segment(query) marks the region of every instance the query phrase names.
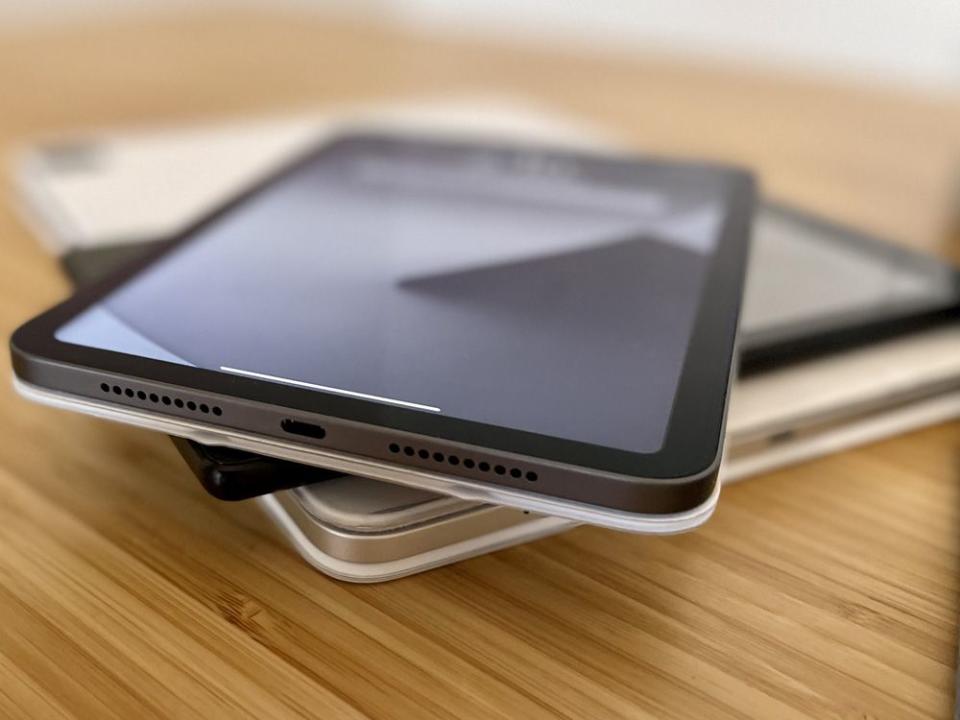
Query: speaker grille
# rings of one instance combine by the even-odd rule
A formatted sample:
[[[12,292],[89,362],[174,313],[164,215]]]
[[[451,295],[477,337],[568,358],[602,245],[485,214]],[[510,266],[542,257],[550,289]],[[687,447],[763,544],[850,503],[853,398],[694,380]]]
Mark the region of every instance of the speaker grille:
[[[111,394],[119,396],[124,396],[130,399],[136,399],[144,403],[155,405],[173,406],[179,409],[185,409],[191,412],[221,416],[223,412],[222,408],[216,405],[212,406],[205,403],[198,403],[190,399],[185,400],[178,396],[148,392],[140,389],[103,382],[98,387],[103,394]]]
[[[519,467],[510,467],[500,464],[492,465],[486,461],[478,461],[471,457],[445,453],[440,451],[432,451],[426,448],[420,448],[409,445],[404,445],[394,442],[388,445],[387,449],[392,454],[402,454],[408,457],[418,457],[422,460],[438,464],[442,464],[474,470],[482,474],[492,472],[497,475],[508,475],[516,479],[524,478],[530,482],[538,481],[538,474],[533,471],[525,470]]]

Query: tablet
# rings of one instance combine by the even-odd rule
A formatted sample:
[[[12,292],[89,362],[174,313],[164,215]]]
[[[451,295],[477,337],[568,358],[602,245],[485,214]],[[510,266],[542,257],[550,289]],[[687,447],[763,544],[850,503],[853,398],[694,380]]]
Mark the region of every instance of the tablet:
[[[330,142],[190,228],[147,261],[64,303],[18,330],[12,342],[16,375],[27,391],[50,402],[181,435],[439,491],[627,529],[674,531],[700,523],[713,505],[754,190],[748,174],[722,167],[385,135],[353,135]]]
[[[960,272],[944,262],[782,203],[768,202],[759,207],[754,220],[754,235],[741,326],[740,350],[741,372],[748,373],[802,360],[960,319]]]

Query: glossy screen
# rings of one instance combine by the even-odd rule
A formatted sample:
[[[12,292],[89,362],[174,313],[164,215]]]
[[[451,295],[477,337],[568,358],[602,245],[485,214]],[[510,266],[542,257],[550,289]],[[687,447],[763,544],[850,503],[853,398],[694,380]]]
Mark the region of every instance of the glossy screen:
[[[650,164],[616,162],[568,155],[378,138],[358,138],[337,142],[196,231],[190,238],[56,331],[60,341],[194,366],[385,404],[640,453],[655,453],[663,444],[704,282],[726,216],[725,187],[719,175]]]

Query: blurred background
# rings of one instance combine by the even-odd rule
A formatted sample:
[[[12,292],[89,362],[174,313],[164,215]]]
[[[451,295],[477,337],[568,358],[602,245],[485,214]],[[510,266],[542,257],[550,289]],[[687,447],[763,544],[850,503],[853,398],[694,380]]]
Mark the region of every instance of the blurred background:
[[[768,193],[870,231],[960,259],[955,243],[944,243],[955,223],[960,170],[960,3],[955,0],[719,0],[560,0],[210,0],[0,0],[0,83],[18,88],[0,119],[0,131],[19,142],[69,131],[313,110],[332,103],[484,93],[528,100],[589,124],[645,151],[744,163],[758,171]]]
[[[536,43],[560,43],[588,51],[619,52],[645,47],[702,58],[754,63],[830,75],[839,75],[874,83],[899,83],[948,92],[960,92],[960,4],[954,0],[737,0],[595,0],[588,2],[537,0],[240,0],[234,2],[179,0],[1,0],[0,21],[10,29],[42,24],[105,19],[121,15],[172,13],[208,8],[292,8],[312,12],[371,19],[410,27]]]

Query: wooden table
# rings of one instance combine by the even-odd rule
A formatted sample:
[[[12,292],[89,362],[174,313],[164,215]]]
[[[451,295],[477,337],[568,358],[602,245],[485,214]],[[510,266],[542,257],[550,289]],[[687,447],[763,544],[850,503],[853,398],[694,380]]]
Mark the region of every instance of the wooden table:
[[[4,388],[0,400],[0,715],[17,718],[279,717],[640,718],[946,718],[951,712],[960,580],[960,423],[949,424],[755,479],[726,491],[715,519],[696,534],[656,539],[585,529],[393,583],[357,587],[329,580],[309,568],[276,537],[254,506],[221,504],[204,495],[162,436],[29,405]],[[653,151],[736,160],[758,168],[770,193],[873,230],[956,257],[959,248],[939,239],[948,177],[960,161],[960,101],[684,64],[650,56],[579,56],[558,50],[530,51],[409,35],[304,16],[230,15],[61,30],[51,28],[0,37],[0,141],[5,151],[39,133],[313,107],[331,101],[480,90],[520,94],[615,131]],[[0,278],[0,319],[4,333],[68,292],[65,282],[15,215],[6,179],[0,221],[4,254]]]

